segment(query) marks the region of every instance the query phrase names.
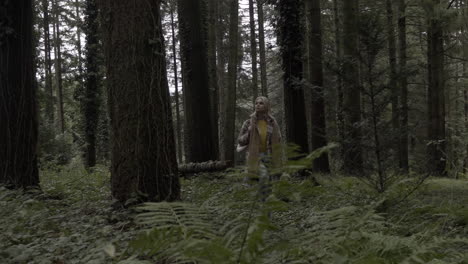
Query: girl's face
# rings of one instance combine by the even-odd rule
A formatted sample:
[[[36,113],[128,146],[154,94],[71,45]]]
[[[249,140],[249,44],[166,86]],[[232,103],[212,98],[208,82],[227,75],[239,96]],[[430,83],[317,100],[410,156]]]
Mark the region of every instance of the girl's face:
[[[260,98],[255,101],[255,111],[259,113],[264,113],[266,111],[266,107],[265,102],[261,99]]]

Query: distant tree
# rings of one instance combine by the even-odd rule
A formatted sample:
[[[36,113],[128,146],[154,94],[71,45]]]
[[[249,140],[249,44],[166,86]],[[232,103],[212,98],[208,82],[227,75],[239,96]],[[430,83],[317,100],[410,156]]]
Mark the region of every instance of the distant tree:
[[[398,62],[399,70],[398,85],[400,89],[400,102],[401,107],[400,112],[400,131],[399,164],[401,169],[405,172],[409,172],[408,149],[408,97],[407,64],[406,66],[407,58],[407,47],[406,24],[406,5],[405,0],[398,0],[397,4],[398,6],[398,42],[399,58]]]
[[[255,15],[254,10],[254,5],[253,0],[249,0],[249,14],[250,22],[249,20],[250,30],[250,46],[252,65],[252,83],[253,101],[258,95],[258,79],[257,58],[257,44],[255,20],[254,15]]]
[[[0,183],[10,185],[16,188],[38,185],[39,181],[37,163],[37,121],[36,98],[36,83],[33,71],[33,5],[31,0],[21,1],[3,1],[0,10],[0,116]]]
[[[430,173],[442,175],[446,174],[445,165],[446,167],[445,147],[446,143],[445,128],[445,104],[444,81],[444,38],[441,20],[437,13],[437,8],[439,8],[440,0],[431,0],[427,14],[428,16],[427,56],[428,74],[428,125],[427,129],[428,133],[428,169]]]
[[[44,55],[45,53],[44,61],[45,83],[46,96],[45,103],[46,105],[45,110],[46,118],[49,126],[53,125],[54,121],[54,103],[52,77],[52,72],[51,51],[50,26],[50,21],[49,14],[50,16],[49,7],[49,0],[42,0],[43,17],[43,21]]]
[[[175,29],[176,26],[174,20],[174,14],[176,10],[176,6],[175,1],[170,1],[170,9],[171,29],[172,51],[173,66],[174,76],[174,83],[175,89],[174,96],[175,94],[176,117],[177,151],[179,163],[182,163],[182,139],[181,137],[182,133],[180,113],[179,100],[179,84],[178,73],[177,58],[177,54],[176,50],[177,44]]]
[[[350,174],[359,174],[362,170],[363,164],[361,140],[362,135],[361,128],[361,99],[359,69],[359,52],[358,29],[359,7],[358,0],[348,0],[344,1],[343,10],[344,14],[343,23],[343,43],[344,47],[343,52],[343,98],[344,100],[343,105],[345,126],[343,147],[344,149],[344,171]]]
[[[257,0],[257,12],[258,16],[259,34],[259,52],[260,57],[261,87],[262,95],[267,96],[268,96],[267,79],[266,59],[265,42],[264,16],[263,6],[266,1],[267,0]]]
[[[86,0],[84,29],[86,36],[86,59],[85,63],[86,67],[84,98],[82,98],[82,103],[84,118],[85,151],[85,166],[89,168],[96,166],[96,139],[97,127],[99,119],[100,94],[99,87],[100,80],[99,65],[98,61],[99,55],[98,24],[97,16],[98,12],[95,0]]]
[[[279,0],[276,5],[278,13],[277,29],[278,39],[282,61],[284,93],[284,104],[286,131],[286,141],[296,144],[300,147],[300,151],[304,153],[308,153],[307,125],[306,121],[303,82],[303,67],[302,63],[303,39],[303,29],[301,19],[301,11],[303,6],[301,0]]]
[[[179,25],[182,65],[182,70],[184,94],[185,139],[186,149],[185,156],[187,162],[199,162],[217,159],[217,154],[215,149],[217,138],[213,135],[211,105],[210,87],[208,67],[208,58],[207,35],[205,15],[206,15],[206,6],[203,0],[196,0],[192,1],[178,0]]]
[[[58,122],[59,130],[62,134],[65,132],[64,104],[63,88],[62,67],[62,53],[61,48],[62,44],[61,35],[60,25],[61,21],[60,19],[61,15],[61,9],[59,5],[59,0],[52,0],[52,7],[54,20],[53,21],[54,42],[55,72],[56,81],[57,99]]]
[[[321,20],[321,15],[320,0],[305,0],[306,8],[306,15],[308,23],[308,64],[309,76],[312,94],[311,115],[311,145],[312,143],[311,149],[314,150],[323,147],[327,145],[325,115],[325,104],[323,82],[322,43]],[[314,170],[325,172],[330,172],[328,157],[326,153],[314,160]]]
[[[172,119],[165,61],[164,42],[162,35],[160,8],[161,1],[98,0],[97,3],[102,12],[105,52],[106,56],[108,97],[112,131],[112,151],[111,184],[113,196],[123,202],[135,195],[143,193],[147,200],[153,201],[172,200],[178,199],[180,195],[180,186],[178,176]]]

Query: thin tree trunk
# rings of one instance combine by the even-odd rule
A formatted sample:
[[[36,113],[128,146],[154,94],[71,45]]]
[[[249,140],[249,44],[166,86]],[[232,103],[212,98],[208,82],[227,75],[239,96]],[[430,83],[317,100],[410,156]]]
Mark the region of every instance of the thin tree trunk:
[[[179,98],[178,77],[177,58],[176,47],[177,43],[175,33],[175,25],[174,18],[175,2],[172,2],[172,5],[170,10],[171,24],[172,42],[173,64],[174,77],[175,93],[176,115],[176,124],[177,146],[177,151],[179,163],[182,163],[182,154],[183,154],[182,150],[181,127],[180,117]]]
[[[225,152],[224,148],[225,144],[224,134],[224,130],[226,114],[224,104],[225,104],[226,84],[226,74],[225,70],[226,64],[226,58],[227,54],[226,49],[224,42],[225,38],[224,39],[225,28],[223,24],[223,19],[225,15],[222,4],[224,2],[219,2],[217,8],[217,22],[216,29],[217,39],[216,44],[217,48],[217,75],[218,79],[219,99],[218,109],[219,115],[219,128],[218,132],[219,138],[219,151],[221,160],[225,160]]]
[[[343,144],[345,135],[344,128],[344,117],[343,115],[344,111],[343,102],[344,98],[343,91],[343,73],[342,68],[343,54],[342,43],[341,41],[342,37],[340,27],[341,29],[340,17],[339,13],[338,0],[333,0],[334,23],[335,29],[334,33],[335,37],[336,54],[337,60],[336,59],[337,69],[336,83],[337,91],[337,96],[336,115],[336,119],[338,131],[338,135],[339,141]],[[340,154],[341,158],[344,158],[344,149],[342,145],[340,148]]]
[[[252,69],[252,84],[253,98],[253,102],[258,96],[258,79],[257,58],[257,49],[256,32],[254,14],[254,7],[253,0],[249,0],[249,4],[250,26],[250,47],[251,51]]]
[[[53,93],[52,72],[51,53],[50,34],[49,25],[50,27],[49,14],[49,0],[43,0],[42,2],[44,15],[43,13],[44,44],[44,48],[45,56],[44,60],[45,72],[45,81],[46,99],[45,101],[46,105],[45,110],[46,118],[50,127],[54,121],[54,102]]]
[[[78,78],[77,78],[80,84],[81,88],[82,88],[84,84],[83,80],[82,53],[81,35],[81,31],[82,23],[79,10],[79,4],[80,4],[79,0],[76,0],[75,3],[77,22],[77,35],[76,33],[77,41],[78,61],[78,71],[79,75]]]
[[[396,53],[396,41],[394,20],[393,9],[391,0],[386,0],[387,27],[388,48],[389,66],[390,66],[389,87],[391,90],[392,121],[393,134],[395,138],[399,140],[400,129],[399,126],[400,121],[399,114],[399,93],[400,93],[397,81]],[[400,158],[399,156],[401,152],[399,149],[400,145],[395,143],[396,149],[394,153],[396,154],[395,161],[399,162]]]
[[[312,86],[312,95],[311,114],[312,120],[311,135],[312,151],[327,145],[326,132],[325,110],[325,106],[323,82],[322,42],[321,21],[321,17],[320,0],[305,0],[309,31],[308,38],[308,65],[310,82]],[[327,173],[330,172],[328,154],[326,153],[314,160],[314,170]]]
[[[160,12],[160,0],[152,1],[97,0],[103,15],[104,37],[107,70],[108,96],[112,130],[112,151],[111,184],[113,196],[122,203],[142,192],[145,200],[156,201],[170,201],[179,199],[180,191],[174,142],[174,134],[166,69],[164,42],[162,31]]]
[[[208,32],[208,62],[209,72],[210,94],[210,102],[211,106],[210,110],[211,114],[211,126],[213,138],[214,150],[217,159],[219,158],[219,154],[218,121],[219,117],[218,104],[219,93],[217,73],[217,69],[216,42],[216,30],[217,10],[218,0],[210,0],[208,3],[208,26],[207,24]]]
[[[55,72],[57,92],[57,98],[58,108],[57,106],[58,114],[58,122],[59,128],[62,134],[65,132],[64,107],[63,102],[63,92],[62,69],[61,47],[60,24],[60,11],[58,1],[60,0],[53,0],[54,25],[55,37],[54,35],[55,42]]]
[[[0,182],[15,188],[34,186],[39,184],[37,161],[37,121],[36,88],[33,59],[33,4],[31,0],[21,1],[3,1],[2,6],[2,15],[0,19],[1,28],[0,33],[0,118],[1,122],[0,131]]]
[[[401,100],[400,119],[400,131],[399,163],[400,167],[404,172],[408,173],[409,169],[408,140],[408,98],[407,71],[406,67],[407,57],[406,22],[406,7],[405,0],[399,0],[398,3],[399,16],[398,21],[398,33],[399,45],[399,84]]]
[[[443,48],[443,34],[441,21],[434,17],[433,12],[440,0],[433,0],[432,10],[429,14],[428,45],[428,79],[429,83],[428,92],[428,152],[429,156],[428,163],[428,169],[430,173],[441,175],[446,175],[445,165],[446,167],[445,158],[446,141],[445,132],[445,103],[444,82],[443,77],[444,73],[443,58],[444,53]]]
[[[361,101],[359,65],[359,52],[358,29],[359,9],[358,0],[349,0],[344,2],[344,31],[343,35],[344,51],[344,56],[343,71],[344,75],[343,84],[346,89],[344,92],[344,116],[345,122],[344,163],[344,169],[346,173],[357,175],[361,174],[363,170],[363,164],[361,140],[361,130],[360,126],[361,118]]]
[[[261,82],[261,91],[263,96],[268,96],[267,78],[266,61],[265,37],[264,22],[264,17],[263,6],[266,0],[257,0],[258,25],[259,27],[259,50],[260,60]]]
[[[235,113],[236,105],[236,91],[237,81],[238,59],[238,44],[239,28],[238,24],[239,20],[238,0],[230,0],[229,45],[228,75],[227,80],[227,89],[225,95],[226,101],[224,102],[225,112],[226,116],[224,120],[224,160],[229,161],[234,161],[235,127],[235,121],[236,117]]]
[[[93,168],[96,164],[96,141],[97,127],[99,120],[99,106],[100,102],[99,81],[99,75],[98,58],[99,54],[98,27],[97,7],[95,1],[96,0],[86,0],[86,22],[85,26],[86,40],[86,72],[84,100],[83,99],[84,109],[85,137],[86,143],[85,162],[86,168]]]

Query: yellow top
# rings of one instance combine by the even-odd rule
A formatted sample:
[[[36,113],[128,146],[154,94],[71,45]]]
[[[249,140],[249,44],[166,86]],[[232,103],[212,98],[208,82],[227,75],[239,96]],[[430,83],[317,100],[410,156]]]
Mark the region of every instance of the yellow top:
[[[257,126],[259,133],[260,137],[260,141],[259,152],[267,152],[267,141],[266,143],[267,135],[267,122],[264,120],[258,120],[257,122]]]

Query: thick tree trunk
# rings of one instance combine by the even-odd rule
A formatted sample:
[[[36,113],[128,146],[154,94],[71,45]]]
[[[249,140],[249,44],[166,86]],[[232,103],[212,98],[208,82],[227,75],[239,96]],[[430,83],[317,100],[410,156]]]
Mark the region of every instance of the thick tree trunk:
[[[49,28],[50,24],[49,17],[49,0],[42,0],[43,10],[43,18],[44,40],[44,50],[45,56],[44,60],[45,72],[45,85],[46,97],[45,102],[46,106],[45,107],[45,111],[46,119],[50,127],[54,121],[54,102],[53,93],[52,74],[51,51],[50,36],[50,32]]]
[[[60,14],[61,12],[59,6],[58,0],[53,0],[54,26],[54,30],[55,34],[54,38],[55,50],[55,71],[57,94],[57,101],[58,107],[57,105],[58,115],[58,125],[62,135],[65,131],[64,107],[63,102],[63,88],[62,69],[61,46],[60,23]]]
[[[343,74],[344,72],[343,85],[346,89],[344,92],[344,112],[345,126],[344,157],[344,169],[346,173],[358,175],[363,172],[363,164],[361,140],[361,101],[359,65],[359,52],[358,29],[359,9],[358,0],[344,1],[344,30],[343,35],[344,51]]]
[[[224,161],[234,161],[235,133],[235,126],[236,92],[237,80],[238,58],[238,38],[239,34],[238,29],[239,15],[238,0],[230,0],[229,47],[228,72],[227,83],[227,89],[225,95],[226,100],[224,103],[225,110],[223,111],[226,115],[224,125]]]
[[[259,49],[260,61],[261,83],[261,92],[263,96],[268,96],[267,78],[266,65],[266,58],[265,41],[264,18],[263,6],[266,0],[257,0],[258,26],[259,24]]]
[[[258,96],[258,79],[257,58],[257,50],[256,31],[254,15],[254,7],[253,0],[249,0],[249,6],[250,28],[250,48],[251,52],[252,68],[252,84],[253,98],[253,102]]]
[[[177,56],[176,47],[177,43],[175,33],[175,26],[174,17],[175,5],[173,2],[170,10],[172,41],[173,64],[175,92],[176,115],[176,125],[177,145],[177,149],[178,159],[179,163],[182,163],[182,156],[183,152],[182,148],[181,129],[180,111],[179,102],[179,86],[177,62]]]
[[[325,114],[325,106],[323,82],[322,44],[321,21],[321,17],[320,0],[306,0],[306,8],[309,32],[308,37],[309,38],[308,45],[308,65],[310,82],[312,86],[312,94],[311,117],[312,124],[311,131],[311,137],[312,151],[327,145]],[[314,160],[314,170],[322,172],[330,172],[328,154],[326,153]]]
[[[170,201],[180,198],[180,187],[177,169],[169,92],[167,78],[160,12],[160,1],[97,0],[103,16],[104,38],[107,72],[108,97],[112,130],[112,155],[111,178],[112,193],[114,197],[123,202],[139,193],[145,194],[147,200],[156,201]]]
[[[89,168],[96,166],[96,141],[97,127],[99,120],[100,93],[99,88],[99,69],[98,62],[99,50],[97,10],[95,0],[86,0],[86,19],[85,23],[86,43],[86,63],[85,96],[83,102],[84,115],[86,148],[85,157],[85,166]]]
[[[429,157],[428,162],[428,172],[440,175],[446,175],[445,151],[446,141],[445,132],[445,108],[444,77],[443,54],[444,56],[443,43],[443,33],[441,21],[435,18],[432,12],[429,13],[428,46],[428,102],[428,153]],[[433,0],[433,10],[440,0]]]
[[[6,184],[16,188],[38,185],[39,181],[37,163],[37,121],[35,77],[33,73],[33,5],[31,0],[22,1],[4,1],[2,5],[2,15],[0,19],[1,28],[0,33],[0,120],[0,183]]]
[[[399,16],[398,19],[398,24],[399,56],[399,84],[401,100],[400,119],[400,136],[399,159],[399,163],[400,169],[407,173],[409,171],[408,142],[408,98],[407,71],[406,67],[407,57],[406,22],[406,7],[405,0],[399,0],[398,3]]]
[[[396,53],[396,41],[394,20],[393,9],[391,0],[386,0],[387,27],[388,49],[389,64],[390,70],[389,83],[389,87],[391,90],[392,121],[393,134],[397,143],[399,140],[400,127],[399,106],[399,93],[400,93],[397,81]],[[399,162],[400,159],[399,156],[401,152],[399,149],[400,145],[395,143],[396,150],[394,151],[395,155],[395,162]]]
[[[208,67],[208,61],[207,36],[205,16],[205,9],[203,0],[197,0],[191,1],[179,0],[178,3],[181,51],[183,73],[185,129],[186,162],[199,162],[216,159],[217,155],[215,148],[216,137],[213,135],[212,122],[210,87]]]
[[[278,24],[278,39],[282,60],[282,68],[284,72],[283,80],[284,82],[284,103],[285,111],[286,141],[296,144],[300,147],[299,151],[306,154],[308,150],[307,128],[305,111],[303,83],[302,51],[303,39],[300,11],[303,6],[300,0],[280,0],[277,5],[280,21]]]
[[[219,93],[217,73],[217,62],[216,49],[217,45],[216,32],[218,2],[219,0],[210,0],[208,3],[208,26],[207,24],[208,32],[208,59],[210,91],[210,102],[211,122],[212,122],[211,126],[213,139],[212,139],[214,146],[213,146],[216,158],[216,160],[219,156],[219,146],[218,125],[219,113],[218,109],[219,107],[218,103]]]

